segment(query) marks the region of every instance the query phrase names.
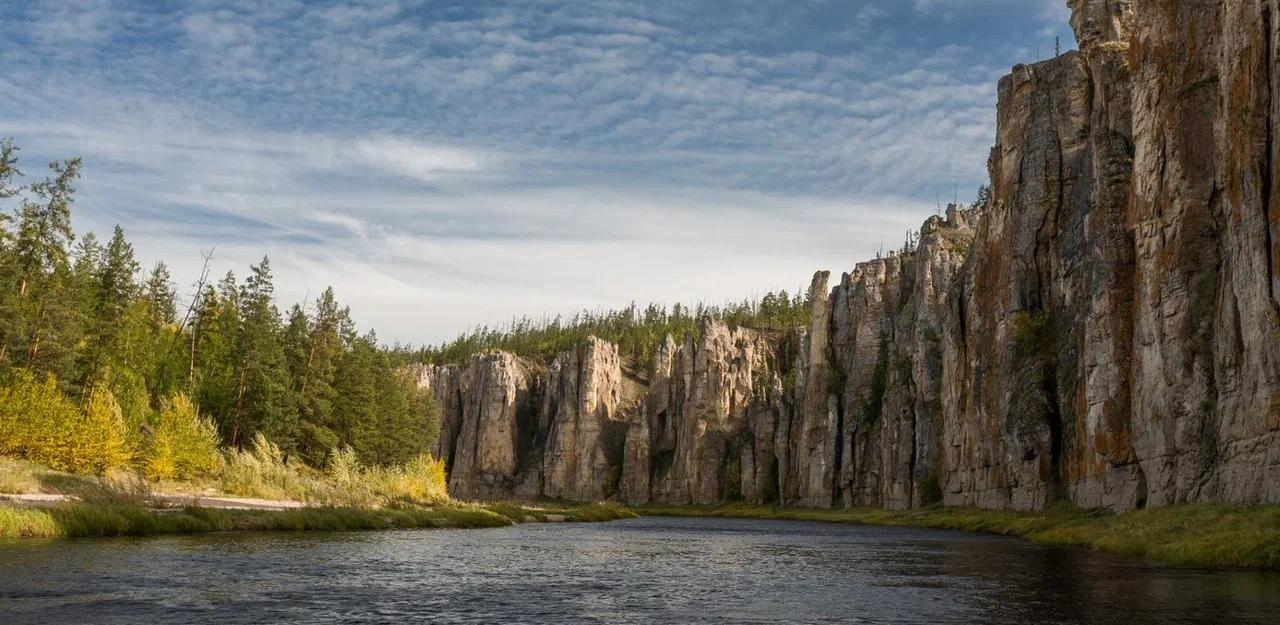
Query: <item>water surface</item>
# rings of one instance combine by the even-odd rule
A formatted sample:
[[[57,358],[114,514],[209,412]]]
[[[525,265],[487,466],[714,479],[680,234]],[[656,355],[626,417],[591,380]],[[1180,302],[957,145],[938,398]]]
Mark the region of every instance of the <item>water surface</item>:
[[[1046,549],[1013,539],[944,531],[795,522],[718,519],[644,518],[604,524],[533,524],[492,530],[430,530],[339,534],[233,534],[129,540],[90,540],[0,544],[0,623],[386,623],[1046,623],[1280,623],[1280,574],[1166,566],[1079,550]]]

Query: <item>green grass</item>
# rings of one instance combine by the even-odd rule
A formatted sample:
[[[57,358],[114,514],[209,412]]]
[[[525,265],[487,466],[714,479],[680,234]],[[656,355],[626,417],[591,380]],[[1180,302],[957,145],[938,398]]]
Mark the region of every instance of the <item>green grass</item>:
[[[54,518],[45,510],[19,508],[0,505],[0,538],[31,538],[52,537],[62,535],[60,528]]]
[[[425,528],[485,528],[512,525],[511,520],[485,509],[471,506],[443,506],[430,508],[379,509],[329,508],[309,508],[280,511],[248,511],[205,508],[190,508],[158,511],[134,506],[108,506],[81,504],[64,504],[48,508],[24,508],[0,506],[0,538],[72,538],[138,536],[234,531],[350,531]]]
[[[1280,506],[1228,506],[1204,504],[1174,506],[1135,511],[1120,515],[1098,514],[1062,504],[1039,514],[971,508],[935,507],[909,511],[892,511],[877,509],[800,509],[728,504],[714,507],[649,505],[636,509],[640,514],[659,516],[696,516],[797,520],[894,526],[940,528],[999,534],[1023,538],[1045,546],[1085,547],[1105,552],[1144,557],[1169,563],[1280,569]]]
[[[511,503],[479,505],[451,504],[429,507],[414,506],[376,509],[315,507],[277,511],[250,511],[204,508],[156,510],[134,505],[68,503],[46,508],[25,508],[0,504],[0,538],[74,538],[163,535],[234,531],[351,531],[426,528],[487,528],[507,526],[529,520],[546,521],[549,515],[559,515],[570,521],[584,522],[605,521],[636,516],[625,508],[609,504],[554,504],[532,507]]]

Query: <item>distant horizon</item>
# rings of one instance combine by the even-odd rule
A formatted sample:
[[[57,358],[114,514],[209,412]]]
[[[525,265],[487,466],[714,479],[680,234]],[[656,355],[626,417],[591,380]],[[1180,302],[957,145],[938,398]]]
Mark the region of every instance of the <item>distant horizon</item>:
[[[818,269],[840,273],[891,248],[953,197],[967,203],[985,176],[986,154],[995,140],[995,83],[1009,68],[1074,46],[1064,0],[887,1],[786,3],[662,3],[639,6],[530,0],[512,3],[235,3],[213,0],[166,12],[131,1],[82,0],[20,7],[0,22],[3,89],[15,96],[0,103],[0,136],[14,136],[28,180],[41,177],[46,161],[82,155],[85,168],[74,210],[76,231],[103,234],[122,224],[144,267],[163,259],[186,296],[207,250],[216,253],[210,273],[244,276],[251,262],[270,256],[282,309],[332,286],[362,331],[374,328],[383,344],[436,345],[478,326],[648,304],[721,304],[801,285]]]

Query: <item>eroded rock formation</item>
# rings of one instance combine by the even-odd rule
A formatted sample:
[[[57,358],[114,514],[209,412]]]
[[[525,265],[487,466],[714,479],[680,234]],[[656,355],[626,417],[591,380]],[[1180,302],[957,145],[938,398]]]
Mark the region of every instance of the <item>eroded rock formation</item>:
[[[1277,0],[1070,0],[1080,50],[1034,65],[1018,66],[999,83],[997,142],[989,157],[991,203],[982,211],[954,207],[924,223],[918,242],[886,257],[858,264],[832,288],[826,271],[814,276],[810,326],[789,332],[763,332],[706,320],[695,337],[668,337],[652,363],[623,363],[613,345],[593,339],[544,366],[506,354],[482,354],[459,366],[424,368],[420,380],[434,390],[443,412],[437,453],[448,460],[452,492],[461,497],[617,498],[629,502],[709,503],[737,499],[807,506],[858,505],[906,508],[934,502],[1037,510],[1058,499],[1117,510],[1182,502],[1280,502],[1280,209],[1275,188],[1280,29]]]

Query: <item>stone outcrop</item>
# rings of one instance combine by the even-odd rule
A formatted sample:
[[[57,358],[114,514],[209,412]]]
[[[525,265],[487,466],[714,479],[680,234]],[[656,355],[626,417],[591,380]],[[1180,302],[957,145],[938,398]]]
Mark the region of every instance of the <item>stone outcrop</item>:
[[[535,452],[542,455],[541,484],[536,493],[548,497],[573,500],[599,500],[616,493],[628,423],[621,410],[624,382],[617,346],[592,337],[575,350],[559,354],[546,373],[546,383],[537,427],[534,433]],[[545,432],[545,441],[539,440]]]
[[[1280,502],[1280,209],[1275,181],[1280,47],[1277,0],[1069,0],[1080,49],[1042,63],[1018,66],[999,83],[996,144],[989,156],[991,199],[982,209],[954,206],[929,220],[901,251],[856,265],[832,287],[827,271],[813,277],[809,324],[791,331],[757,331],[707,319],[692,336],[665,338],[652,363],[624,363],[615,346],[593,339],[543,365],[501,353],[476,356],[464,364],[420,369],[421,384],[432,387],[441,406],[441,435],[436,451],[449,462],[450,488],[461,497],[615,498],[630,502],[709,503],[730,500],[822,507],[835,505],[907,508],[935,502],[1035,510],[1061,499],[1117,511],[1183,502]]]
[[[616,495],[630,410],[637,403],[637,381],[624,374],[616,345],[592,338],[570,351],[560,354],[546,367],[508,353],[492,352],[476,355],[460,365],[416,366],[418,385],[432,390],[439,407],[440,434],[431,452],[445,461],[451,495],[465,499],[554,498],[576,500],[600,500]]]
[[[440,434],[432,452],[446,462],[450,492],[459,498],[482,499],[508,497],[513,494],[521,477],[519,458],[523,425],[529,421],[530,400],[535,391],[529,363],[511,354],[495,352],[471,357],[462,367],[453,365],[420,369],[418,373],[419,384],[431,388],[440,408]]]

